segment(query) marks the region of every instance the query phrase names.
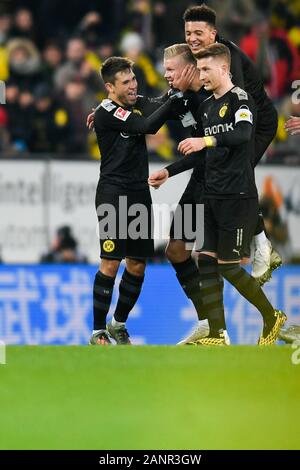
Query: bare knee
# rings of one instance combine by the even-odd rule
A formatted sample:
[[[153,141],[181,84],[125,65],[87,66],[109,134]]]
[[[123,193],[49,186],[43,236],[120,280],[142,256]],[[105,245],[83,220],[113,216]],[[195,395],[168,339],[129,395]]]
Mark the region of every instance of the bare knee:
[[[106,259],[102,258],[101,261],[99,269],[104,275],[111,277],[115,277],[117,273],[120,263],[120,261],[118,260],[114,260]]]
[[[144,260],[139,260],[130,258],[126,258],[126,268],[129,273],[135,276],[142,277],[144,274],[146,265],[146,261]]]
[[[168,259],[171,263],[178,263],[186,261],[190,256],[191,254],[191,250],[187,250],[185,245],[186,245],[184,241],[180,240],[176,240],[170,239],[166,249],[166,255]]]

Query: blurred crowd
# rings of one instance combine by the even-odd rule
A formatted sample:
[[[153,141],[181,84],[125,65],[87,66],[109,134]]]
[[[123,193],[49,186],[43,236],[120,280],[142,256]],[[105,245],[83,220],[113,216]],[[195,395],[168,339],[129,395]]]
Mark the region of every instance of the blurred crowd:
[[[0,79],[6,83],[6,104],[0,107],[0,156],[22,156],[48,154],[71,159],[84,157],[96,159],[100,157],[94,133],[89,131],[85,125],[87,113],[106,95],[99,74],[100,66],[106,58],[112,55],[125,55],[134,60],[140,94],[155,96],[162,94],[167,88],[163,75],[162,55],[164,47],[176,42],[184,42],[182,14],[191,3],[187,0],[68,0],[62,2],[57,0],[0,0]],[[299,150],[300,136],[288,137],[284,127],[285,120],[291,115],[300,116],[300,94],[294,87],[300,86],[300,0],[209,0],[205,3],[217,10],[218,28],[221,35],[236,42],[257,64],[263,77],[267,91],[274,101],[279,112],[279,126],[275,142],[266,156],[265,161],[287,161],[300,163]],[[155,136],[149,136],[148,145],[150,152],[164,159],[172,159],[175,153],[178,140],[185,136],[182,129],[170,122]]]

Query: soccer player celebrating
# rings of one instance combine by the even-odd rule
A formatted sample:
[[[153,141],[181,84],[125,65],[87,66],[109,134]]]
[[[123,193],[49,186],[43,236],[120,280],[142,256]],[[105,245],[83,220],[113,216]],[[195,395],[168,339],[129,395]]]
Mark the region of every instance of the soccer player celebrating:
[[[190,179],[178,203],[170,229],[170,237],[166,251],[166,255],[176,272],[176,276],[187,297],[191,300],[197,312],[198,322],[192,333],[177,344],[183,345],[209,335],[209,326],[206,314],[202,304],[201,277],[197,266],[191,256],[195,237],[186,236],[185,224],[189,225],[188,233],[195,233],[196,227],[196,205],[204,202],[202,196],[204,189],[204,151],[201,151]],[[212,93],[205,90],[200,79],[199,73],[195,68],[197,64],[196,59],[187,44],[175,44],[164,49],[164,59],[165,77],[171,88],[183,84],[182,79],[178,80],[179,76],[183,76],[185,92],[185,96],[188,100],[193,114],[197,112],[199,105]],[[223,321],[222,326],[226,342],[230,343],[226,328],[224,310],[222,310]],[[199,135],[196,126],[191,126],[191,136]],[[218,296],[221,305],[223,305],[222,293],[224,289],[220,288]],[[181,230],[175,231],[174,222],[179,223]],[[219,282],[223,283],[222,277],[219,275]]]
[[[253,63],[235,44],[218,36],[216,28],[216,12],[204,4],[202,5],[188,8],[184,13],[185,31],[185,37],[192,54],[196,54],[204,47],[217,42],[226,44],[231,52],[231,73],[233,77],[233,82],[250,93],[253,97],[258,111],[255,135],[255,150],[252,163],[254,167],[261,158],[274,137],[277,129],[277,113],[271,101],[266,94],[261,80]],[[197,310],[200,321],[192,333],[180,342],[181,345],[206,335],[209,328],[207,322],[203,316],[203,312],[199,314],[199,308],[201,304],[201,298],[199,292],[195,294],[196,290],[195,286],[199,283],[199,276],[194,270],[191,257],[191,252],[187,248],[186,239],[175,239],[172,225],[166,255],[176,271],[177,277],[187,295],[193,302],[195,306],[195,295],[197,299]],[[265,236],[262,216],[260,215],[251,245],[254,249],[252,274],[262,285],[270,279],[272,271],[281,265],[281,259]],[[170,53],[167,48],[165,57],[166,77],[171,86],[185,90],[189,87],[189,79],[192,73],[191,69],[184,68],[175,56],[171,57],[172,62],[170,67],[168,63]],[[202,172],[195,169],[191,179],[179,202],[179,208],[184,215],[184,204],[195,204],[194,196],[199,190],[199,176]],[[194,80],[193,92],[199,90],[199,98],[203,100],[203,90],[202,83]],[[181,79],[177,76],[182,72]],[[243,255],[249,256],[249,252]]]
[[[96,195],[96,206],[99,223],[100,234],[101,262],[99,270],[95,276],[93,292],[94,316],[94,331],[89,343],[95,345],[111,344],[110,335],[119,344],[131,344],[126,325],[126,321],[139,296],[143,284],[146,259],[153,255],[151,197],[147,182],[148,174],[148,157],[145,140],[145,133],[155,133],[167,119],[175,99],[182,98],[182,93],[172,93],[161,106],[154,105],[155,112],[149,115],[149,110],[153,104],[148,100],[137,96],[137,81],[132,68],[133,63],[125,58],[112,56],[103,63],[101,74],[109,96],[97,107],[94,118],[94,125],[101,154],[101,170]],[[120,284],[118,302],[111,322],[106,327],[106,317],[110,307],[115,279],[120,263],[125,257],[126,265]],[[140,221],[134,217],[140,209],[143,213],[142,227],[138,228]],[[149,117],[143,117],[144,111]]]
[[[271,101],[265,91],[260,77],[255,66],[245,53],[233,43],[219,36],[216,29],[216,12],[204,4],[197,6],[193,6],[187,9],[184,14],[185,30],[185,35],[186,41],[195,56],[202,48],[207,46],[216,42],[224,44],[228,47],[231,53],[231,68],[232,80],[235,85],[240,87],[252,95],[257,109],[257,123],[255,133],[255,150],[252,163],[254,168],[260,160],[276,134],[278,123],[277,113]],[[264,232],[264,225],[261,213],[255,230],[254,245],[254,257],[252,275],[259,281],[261,285],[270,279],[272,271],[282,264],[280,257],[272,247]]]
[[[225,344],[223,328],[221,297],[220,291],[223,287],[220,282],[219,273],[233,285],[250,302],[259,310],[263,318],[263,328],[259,341],[261,345],[274,343],[287,317],[284,313],[272,307],[256,279],[249,275],[240,265],[242,254],[248,246],[255,230],[257,221],[258,201],[252,162],[254,158],[255,141],[256,108],[252,98],[246,91],[233,85],[230,74],[230,51],[225,45],[215,43],[197,53],[200,76],[206,90],[214,94],[200,105],[197,117],[199,134],[204,136],[186,139],[179,144],[179,150],[188,157],[150,176],[149,184],[158,188],[168,177],[193,167],[201,156],[197,153],[206,148],[205,165],[204,196],[205,208],[204,245],[199,256],[198,265],[201,278],[202,302],[203,310],[209,321],[210,333],[208,337],[197,340],[195,344]]]

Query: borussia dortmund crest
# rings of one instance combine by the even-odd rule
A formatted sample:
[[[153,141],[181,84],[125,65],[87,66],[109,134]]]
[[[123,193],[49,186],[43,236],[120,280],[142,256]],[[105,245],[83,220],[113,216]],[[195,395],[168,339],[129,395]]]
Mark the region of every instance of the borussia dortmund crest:
[[[115,247],[115,243],[111,240],[106,240],[103,244],[103,250],[108,253],[112,252],[113,250],[114,252]]]
[[[227,111],[228,107],[227,103],[226,105],[225,103],[221,108],[219,112],[219,116],[223,118],[225,115]]]

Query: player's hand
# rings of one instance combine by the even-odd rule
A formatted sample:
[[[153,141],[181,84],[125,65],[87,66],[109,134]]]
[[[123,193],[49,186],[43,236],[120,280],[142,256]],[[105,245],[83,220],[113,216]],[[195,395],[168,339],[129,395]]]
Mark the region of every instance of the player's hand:
[[[94,128],[94,120],[95,112],[95,108],[92,108],[92,113],[91,113],[87,116],[86,125],[87,126],[89,130],[93,130]]]
[[[178,100],[183,98],[183,92],[177,89],[171,88],[168,93],[169,99],[173,101]]]
[[[189,64],[183,69],[182,73],[178,74],[175,75],[172,85],[175,88],[180,90],[184,92],[188,89],[189,89],[191,85],[197,74],[199,75],[199,71],[197,69],[193,64]]]
[[[203,138],[187,138],[179,143],[178,148],[179,151],[185,155],[188,155],[194,152],[200,151],[206,147],[206,146],[205,142]]]
[[[164,168],[153,173],[149,176],[148,181],[149,186],[153,187],[153,188],[157,189],[168,179],[169,175],[168,170]]]
[[[299,134],[300,132],[300,117],[292,116],[290,116],[290,117],[285,124],[285,129],[292,135]]]

